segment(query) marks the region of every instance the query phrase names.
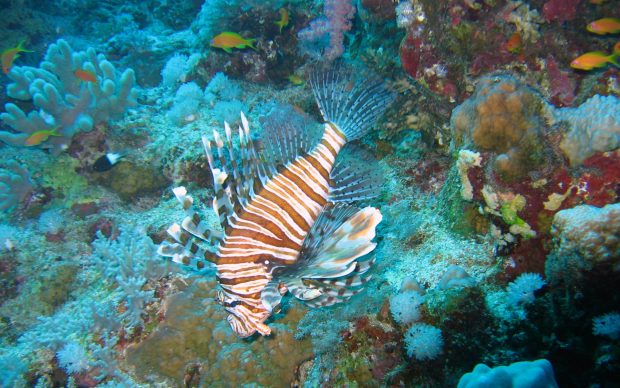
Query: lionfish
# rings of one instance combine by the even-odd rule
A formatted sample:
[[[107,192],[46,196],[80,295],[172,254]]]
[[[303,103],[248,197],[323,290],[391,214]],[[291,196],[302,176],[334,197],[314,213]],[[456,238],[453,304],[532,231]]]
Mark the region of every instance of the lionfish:
[[[373,207],[358,208],[351,203],[377,196],[376,182],[336,163],[336,159],[345,144],[366,134],[392,101],[393,95],[376,76],[351,81],[352,71],[340,68],[311,74],[310,85],[325,123],[321,139],[312,146],[305,131],[283,124],[269,135],[270,149],[258,150],[252,141],[246,117],[241,113],[238,151],[234,151],[231,128],[225,122],[225,139],[214,130],[212,143],[203,135],[202,140],[212,175],[215,194],[212,207],[218,216],[223,232],[210,229],[193,207],[193,199],[182,186],[172,190],[187,214],[180,225],[175,223],[167,231],[170,238],[159,246],[158,253],[179,263],[204,268],[206,260],[215,264],[219,288],[216,299],[229,314],[227,319],[233,330],[241,338],[255,334],[269,335],[272,329],[264,323],[272,314],[279,312],[282,296],[288,292],[311,307],[326,306],[345,301],[360,291],[369,277],[367,272],[375,260],[362,258],[375,249],[375,228],[383,218],[380,211]]]

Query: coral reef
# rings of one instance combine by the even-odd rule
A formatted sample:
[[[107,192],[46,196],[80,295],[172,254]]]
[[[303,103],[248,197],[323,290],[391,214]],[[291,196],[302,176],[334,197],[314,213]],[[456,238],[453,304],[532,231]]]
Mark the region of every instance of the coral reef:
[[[597,35],[586,27],[595,20],[620,17],[617,1],[503,0],[308,0],[104,1],[53,0],[46,2],[2,0],[3,65],[12,69],[3,77],[0,179],[0,386],[411,386],[430,387],[483,385],[616,386],[620,371],[619,331],[620,231],[620,73],[613,65],[583,71],[569,67],[573,59],[593,49],[612,54],[617,35]],[[200,140],[229,121],[235,146],[240,110],[250,123],[258,158],[278,158],[263,152],[269,140],[287,126],[304,129],[311,144],[323,130],[308,80],[322,68],[344,64],[361,75],[371,69],[399,97],[369,134],[347,146],[338,158],[352,164],[351,173],[377,178],[382,191],[367,204],[381,210],[372,273],[363,293],[327,309],[310,309],[285,297],[284,310],[265,323],[275,327],[272,336],[238,339],[215,302],[218,292],[211,267],[188,273],[160,259],[153,248],[167,236],[167,220],[188,216],[168,190],[172,183],[190,188],[201,228],[216,225],[219,218],[208,200],[214,196],[213,179]],[[222,32],[236,33],[256,44],[228,52],[209,44]],[[108,171],[95,171],[93,163],[110,152],[124,157]],[[27,50],[15,60],[11,51],[20,41]]]
[[[539,97],[532,91],[511,79],[493,77],[481,80],[474,94],[469,99],[454,110],[452,117],[452,123],[456,132],[453,136],[457,143],[468,145],[473,144],[476,150],[491,152],[494,156],[492,160],[495,171],[505,180],[512,181],[523,178],[528,172],[539,167],[544,160],[542,153],[543,148],[542,137],[543,124],[540,117],[541,102]]]
[[[551,388],[558,387],[554,377],[553,369],[551,363],[545,359],[540,360],[515,362],[507,366],[498,366],[491,368],[484,364],[477,364],[473,371],[462,376],[457,387],[462,388],[499,385],[508,385],[514,387],[530,387],[535,386]]]
[[[45,57],[39,68],[14,66],[8,74],[13,82],[7,86],[7,94],[12,98],[25,101],[32,100],[34,109],[27,113],[17,105],[10,102],[4,106],[7,112],[0,114],[0,119],[16,132],[0,131],[0,140],[13,145],[27,145],[26,141],[39,131],[53,131],[57,133],[45,141],[34,144],[58,153],[67,148],[73,136],[80,132],[92,130],[95,124],[122,117],[126,108],[136,104],[135,76],[131,68],[119,75],[112,64],[102,55],[97,55],[94,49],[90,49],[85,52],[74,52],[67,42],[62,39],[49,46]],[[79,70],[94,78],[87,80],[81,79],[77,74]]]
[[[30,178],[30,174],[27,169],[22,166],[15,161],[8,161],[4,168],[0,168],[0,212],[9,213],[21,204],[24,199],[28,196],[33,189],[33,184]]]
[[[297,341],[288,325],[294,325],[303,313],[303,309],[298,306],[291,308],[282,318],[278,318],[278,336],[247,342],[239,342],[236,337],[230,330],[224,317],[226,313],[211,302],[215,295],[214,282],[188,278],[188,287],[165,302],[165,317],[163,321],[148,339],[127,349],[127,363],[135,368],[138,374],[145,383],[156,383],[162,376],[172,382],[182,381],[191,366],[197,364],[200,370],[199,383],[209,385],[235,385],[251,382],[265,386],[287,384],[292,381],[296,366],[311,356],[308,340]],[[152,370],[159,370],[159,376],[152,376]]]
[[[546,264],[545,274],[550,281],[554,283],[562,282],[569,285],[579,280],[585,272],[590,272],[601,266],[615,272],[620,271],[620,239],[617,232],[620,228],[620,204],[611,204],[602,208],[586,205],[581,205],[574,208],[559,211],[554,217],[551,231],[554,243],[554,250]]]
[[[310,42],[314,43],[321,40],[327,36],[329,43],[325,46],[320,48],[325,50],[321,54],[327,61],[333,61],[342,55],[344,51],[344,33],[352,28],[351,19],[355,16],[356,9],[349,0],[326,0],[324,6],[324,15],[326,16],[311,21],[309,26],[304,29],[299,31],[298,36],[301,41]]]
[[[570,162],[571,166],[577,166],[596,153],[611,151],[620,147],[620,98],[613,96],[605,96],[595,95],[574,109],[569,107],[552,110],[552,120],[566,122],[569,127],[563,137],[560,147]]]

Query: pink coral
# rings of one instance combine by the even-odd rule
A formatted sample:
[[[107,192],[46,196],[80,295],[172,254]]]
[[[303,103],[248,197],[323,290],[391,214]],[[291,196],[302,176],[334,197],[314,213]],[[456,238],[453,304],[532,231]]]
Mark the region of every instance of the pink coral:
[[[576,17],[577,11],[577,7],[581,0],[549,0],[544,4],[543,9],[543,16],[545,20],[549,22],[553,21],[557,21],[558,23],[562,23],[566,21],[572,20]]]
[[[325,17],[313,20],[308,27],[299,32],[298,36],[301,40],[316,41],[329,33],[329,37],[330,43],[324,53],[326,59],[333,60],[341,56],[344,51],[344,32],[352,29],[352,21],[356,10],[350,0],[326,0],[324,6],[324,11]]]
[[[549,78],[551,95],[551,102],[558,106],[570,106],[574,100],[575,94],[575,81],[569,77],[569,72],[560,70],[556,61],[551,55],[548,55],[546,62],[547,64],[547,70]]]

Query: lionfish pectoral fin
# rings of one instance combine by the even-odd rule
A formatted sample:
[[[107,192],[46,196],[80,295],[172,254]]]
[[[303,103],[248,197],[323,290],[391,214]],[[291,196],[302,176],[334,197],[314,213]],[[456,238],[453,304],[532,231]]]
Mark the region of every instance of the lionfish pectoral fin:
[[[375,227],[381,222],[382,218],[380,211],[372,206],[361,209],[345,204],[337,203],[328,206],[319,216],[303,243],[300,256],[296,265],[303,270],[304,278],[329,278],[347,275],[354,270],[352,265],[356,259],[370,253],[377,245],[371,241],[375,236]]]
[[[261,293],[261,298],[263,306],[271,313],[276,313],[280,310],[280,306],[282,298],[282,295],[279,289],[279,285],[278,281],[272,280],[265,286]]]
[[[299,259],[294,265],[284,268],[273,280],[283,282],[294,296],[312,307],[324,306],[348,300],[352,296],[361,291],[362,287],[369,279],[367,272],[374,262],[374,259],[359,260],[374,249],[376,245],[372,240],[375,236],[375,229],[382,218],[380,211],[372,206],[361,209],[340,203],[330,205],[318,218],[304,242]]]
[[[201,270],[210,266],[210,262],[215,262],[216,256],[214,252],[209,249],[221,241],[221,232],[210,229],[194,209],[192,196],[187,195],[186,189],[181,186],[173,189],[174,195],[181,204],[186,214],[181,225],[175,223],[166,230],[169,237],[167,241],[162,242],[158,248],[158,254],[165,257],[169,257],[175,262],[189,266],[194,269]]]

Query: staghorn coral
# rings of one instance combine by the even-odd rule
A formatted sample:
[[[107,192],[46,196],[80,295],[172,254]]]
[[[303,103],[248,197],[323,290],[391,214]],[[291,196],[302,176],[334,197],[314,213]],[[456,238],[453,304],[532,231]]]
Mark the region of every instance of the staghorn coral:
[[[15,146],[24,146],[25,142],[33,133],[43,130],[56,130],[60,136],[53,136],[39,145],[41,148],[50,149],[56,154],[67,148],[74,134],[91,131],[95,124],[120,118],[127,107],[136,105],[135,74],[130,68],[121,74],[117,73],[115,67],[101,54],[97,55],[94,49],[90,48],[84,52],[74,52],[65,40],[60,39],[49,47],[45,57],[39,68],[24,66],[14,66],[8,74],[13,83],[8,85],[7,92],[10,98],[27,101],[32,100],[35,109],[26,113],[17,104],[9,103],[5,105],[6,112],[0,115],[0,119],[14,130],[14,132],[0,131],[0,140]],[[83,70],[96,74],[97,82],[86,82],[76,76],[75,70]]]
[[[495,153],[494,162],[494,169],[504,180],[513,181],[524,176],[543,161],[542,154],[542,135],[541,130],[542,124],[538,114],[541,106],[541,100],[533,91],[520,84],[514,79],[507,77],[489,77],[482,80],[479,84],[474,95],[454,110],[451,121],[455,132],[453,136],[457,143],[474,144],[477,150]]]

